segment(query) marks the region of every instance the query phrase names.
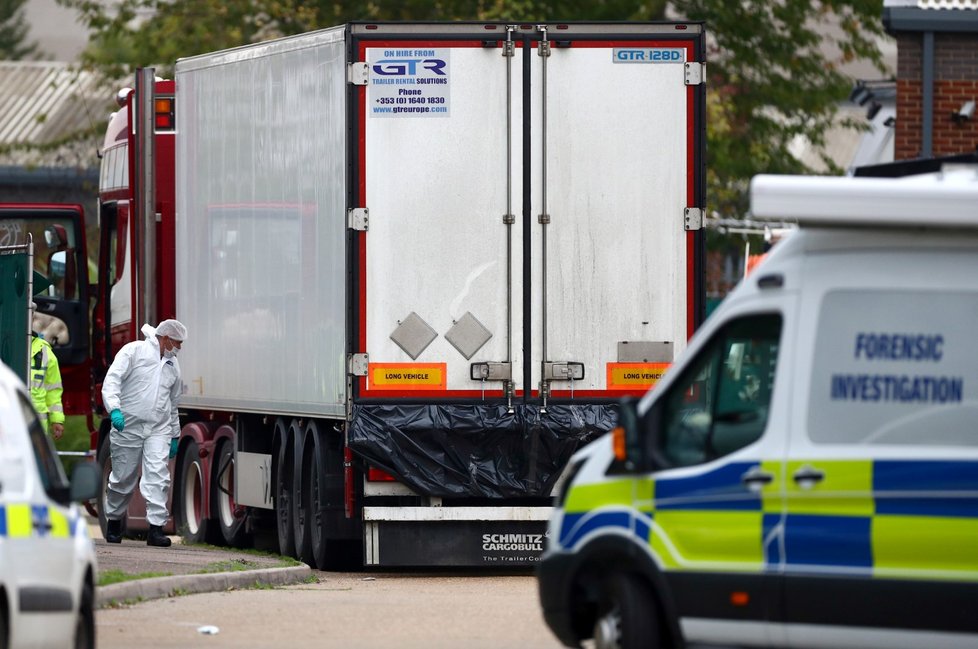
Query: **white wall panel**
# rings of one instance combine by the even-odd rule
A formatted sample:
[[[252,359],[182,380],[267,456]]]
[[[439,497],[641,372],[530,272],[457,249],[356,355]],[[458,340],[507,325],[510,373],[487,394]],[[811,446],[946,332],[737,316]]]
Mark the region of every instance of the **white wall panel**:
[[[182,405],[341,416],[345,397],[345,296],[344,247],[346,227],[345,47],[341,28],[178,61],[177,68],[177,315],[189,328],[189,339],[180,358],[187,390]]]

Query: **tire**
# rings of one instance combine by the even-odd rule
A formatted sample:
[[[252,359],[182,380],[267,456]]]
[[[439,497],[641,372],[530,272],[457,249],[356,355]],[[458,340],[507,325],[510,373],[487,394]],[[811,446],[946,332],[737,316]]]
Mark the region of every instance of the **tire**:
[[[94,590],[92,585],[87,580],[82,590],[75,630],[74,649],[95,649],[96,645],[96,634],[94,608]]]
[[[105,506],[108,482],[112,467],[110,447],[108,439],[102,443],[98,452],[97,459],[101,475],[97,500],[98,516],[99,524],[103,540],[106,536],[107,528],[106,506]],[[122,531],[124,537],[126,533],[126,523],[127,517],[123,515],[122,524]]]
[[[234,490],[235,469],[233,441],[227,440],[222,443],[216,456],[218,460],[214,477],[211,482],[211,507],[215,514],[214,518],[224,541],[228,546],[236,548],[246,547],[248,540],[248,535],[246,531],[245,517],[233,498]]]
[[[292,510],[296,557],[301,561],[309,565],[313,565],[310,528],[307,507],[308,494],[304,492],[303,475],[303,468],[306,455],[313,453],[312,445],[308,443],[298,423],[294,421],[291,426],[290,433],[294,433],[295,449],[293,456],[293,491]]]
[[[204,543],[211,539],[208,534],[210,521],[203,516],[204,506],[204,468],[199,453],[199,447],[195,440],[188,438],[183,444],[178,457],[178,479],[174,486],[173,500],[176,520],[176,530],[183,538],[186,543]]]
[[[600,615],[595,623],[594,636],[596,649],[658,649],[662,647],[657,608],[655,598],[649,585],[634,574],[626,573],[615,573],[607,581]]]
[[[9,645],[9,620],[8,601],[3,590],[0,588],[0,649],[8,649]]]
[[[287,428],[283,419],[277,419],[275,426],[275,435],[279,440],[275,461],[275,491],[274,496],[279,554],[286,556],[296,557],[295,536],[293,522],[292,505],[294,461],[294,426]]]
[[[330,563],[330,546],[323,507],[325,503],[325,479],[322,464],[326,459],[321,456],[326,447],[320,436],[316,421],[311,421],[306,428],[306,438],[309,442],[303,462],[303,492],[306,496],[306,514],[309,528],[311,565],[320,570],[326,569]]]

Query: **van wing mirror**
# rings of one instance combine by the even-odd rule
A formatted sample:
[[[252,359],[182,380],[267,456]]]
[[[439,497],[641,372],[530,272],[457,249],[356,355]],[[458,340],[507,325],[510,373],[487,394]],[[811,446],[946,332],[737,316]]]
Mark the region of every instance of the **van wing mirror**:
[[[627,472],[640,473],[666,468],[670,464],[659,450],[659,426],[661,407],[658,401],[652,403],[648,411],[641,417],[638,413],[638,401],[633,397],[625,397],[619,401],[619,415],[618,424],[613,431],[613,448],[616,460]]]
[[[84,502],[94,499],[98,496],[99,486],[101,475],[98,465],[90,461],[80,461],[75,464],[73,468],[70,483],[70,500],[74,502]]]
[[[628,396],[623,398],[619,401],[618,424],[612,432],[613,438],[613,449],[616,460],[621,463],[627,472],[637,472],[642,471],[647,463],[644,452],[644,436],[637,410],[638,401],[633,397]]]

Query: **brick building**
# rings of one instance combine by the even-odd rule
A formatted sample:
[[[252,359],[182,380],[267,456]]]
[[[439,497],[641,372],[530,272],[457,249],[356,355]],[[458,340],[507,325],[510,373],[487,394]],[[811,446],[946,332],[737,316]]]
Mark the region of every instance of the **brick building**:
[[[885,29],[897,39],[897,113],[894,155],[895,159],[924,158],[975,151],[978,146],[978,112],[975,107],[978,102],[978,0],[885,0],[883,18]]]

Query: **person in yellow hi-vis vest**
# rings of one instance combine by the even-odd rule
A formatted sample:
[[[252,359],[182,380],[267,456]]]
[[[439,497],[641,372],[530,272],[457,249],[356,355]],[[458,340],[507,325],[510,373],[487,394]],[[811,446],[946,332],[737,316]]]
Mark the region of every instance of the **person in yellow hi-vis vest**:
[[[37,411],[46,432],[50,432],[55,440],[62,438],[65,418],[62,402],[63,386],[58,361],[50,344],[35,333],[32,337],[31,345],[29,375],[30,392],[35,410]]]

